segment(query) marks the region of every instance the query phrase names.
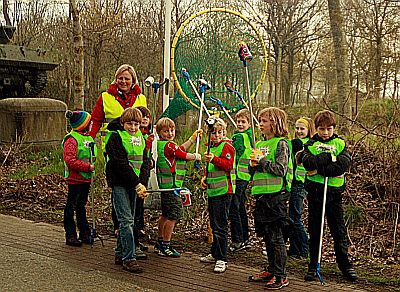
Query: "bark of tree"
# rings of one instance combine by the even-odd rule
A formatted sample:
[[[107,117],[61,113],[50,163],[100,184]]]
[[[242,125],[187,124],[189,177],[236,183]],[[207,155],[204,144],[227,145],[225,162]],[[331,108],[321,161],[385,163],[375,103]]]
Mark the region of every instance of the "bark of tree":
[[[343,27],[343,19],[340,7],[340,0],[328,0],[328,4],[330,23],[335,55],[336,67],[336,72],[337,78],[336,78],[338,105],[338,111],[340,115],[349,117],[351,107],[351,103],[349,100],[349,78],[347,54],[347,44]],[[341,119],[340,128],[343,132],[348,132],[348,124],[347,119]]]
[[[11,26],[11,23],[8,11],[8,2],[7,0],[3,0],[3,14],[6,24],[7,25]]]
[[[83,38],[82,27],[79,16],[75,0],[70,0],[70,12],[72,17],[73,29],[73,36],[74,58],[74,105],[74,109],[80,110],[84,110],[84,47]]]

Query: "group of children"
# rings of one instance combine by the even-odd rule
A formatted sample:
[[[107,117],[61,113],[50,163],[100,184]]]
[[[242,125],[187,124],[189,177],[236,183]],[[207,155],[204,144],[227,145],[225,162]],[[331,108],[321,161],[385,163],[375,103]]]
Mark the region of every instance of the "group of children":
[[[329,227],[335,243],[335,252],[338,265],[345,277],[353,281],[358,278],[348,257],[348,246],[341,197],[345,187],[344,173],[349,169],[351,159],[343,140],[334,133],[336,122],[334,114],[329,111],[318,112],[314,119],[302,118],[296,121],[295,139],[290,140],[286,113],[274,106],[259,111],[258,119],[262,140],[252,147],[251,115],[247,109],[240,110],[236,115],[237,128],[231,140],[226,137],[226,124],[221,118],[212,116],[208,126],[209,143],[207,152],[203,156],[206,166],[200,186],[207,190],[209,215],[213,238],[210,254],[201,258],[200,262],[215,263],[214,272],[223,273],[227,269],[228,237],[228,227],[231,220],[231,251],[247,248],[249,244],[249,229],[245,202],[247,187],[251,181],[251,195],[255,198],[254,218],[256,234],[264,240],[269,261],[262,272],[250,276],[248,280],[265,282],[265,289],[279,289],[288,285],[286,266],[288,254],[305,257],[310,255],[310,262],[304,280],[311,281],[316,279],[322,206],[325,177],[329,177],[326,214]],[[200,154],[186,152],[204,131],[196,130],[190,138],[180,146],[175,143],[175,124],[170,118],[161,118],[156,126],[158,136],[157,147],[158,159],[154,165],[149,153],[154,136],[145,134],[147,114],[136,108],[128,108],[116,119],[109,124],[105,144],[107,181],[112,190],[112,200],[118,228],[117,244],[115,250],[115,263],[122,265],[125,270],[138,273],[143,271],[136,261],[138,241],[137,230],[141,219],[134,214],[143,212],[143,206],[137,203],[148,195],[147,186],[150,169],[155,166],[160,189],[182,187],[186,170],[185,161],[202,159]],[[64,222],[67,245],[80,245],[82,241],[87,242],[90,234],[84,210],[94,169],[93,160],[87,161],[93,139],[85,134],[90,128],[90,115],[85,112],[74,112],[73,116],[80,115],[85,117],[78,127],[69,113],[72,130],[63,140],[68,188],[68,195]],[[181,198],[173,192],[161,192],[162,213],[158,223],[158,236],[155,250],[162,256],[179,257],[180,253],[171,246],[171,237],[176,223],[182,216],[183,208]],[[309,240],[301,220],[303,202],[306,195],[308,199],[308,222]],[[80,236],[77,238],[72,216],[75,208]],[[288,237],[290,242],[289,253],[285,244]],[[317,132],[314,136],[314,123]]]

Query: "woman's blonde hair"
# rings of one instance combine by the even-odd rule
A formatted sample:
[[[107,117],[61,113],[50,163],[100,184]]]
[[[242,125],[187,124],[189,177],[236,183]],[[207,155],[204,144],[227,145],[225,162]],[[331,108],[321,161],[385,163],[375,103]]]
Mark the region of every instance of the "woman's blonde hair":
[[[127,64],[123,64],[116,70],[115,74],[115,78],[114,82],[116,82],[119,75],[126,71],[128,71],[132,77],[132,85],[135,85],[137,82],[137,75],[134,69],[131,65]]]
[[[159,133],[165,128],[176,128],[175,125],[174,121],[169,118],[165,117],[164,117],[160,119],[159,119],[156,125],[156,128],[157,134],[161,134]]]
[[[120,120],[121,125],[122,125],[127,122],[132,122],[130,121],[139,122],[139,124],[142,120],[142,114],[140,110],[136,108],[126,108],[121,115]]]
[[[272,123],[271,124],[272,131],[275,135],[277,137],[284,137],[288,138],[289,132],[288,130],[287,117],[286,113],[282,110],[278,108],[274,107],[270,107],[261,110],[258,115],[258,119],[260,120],[262,116],[269,118]]]

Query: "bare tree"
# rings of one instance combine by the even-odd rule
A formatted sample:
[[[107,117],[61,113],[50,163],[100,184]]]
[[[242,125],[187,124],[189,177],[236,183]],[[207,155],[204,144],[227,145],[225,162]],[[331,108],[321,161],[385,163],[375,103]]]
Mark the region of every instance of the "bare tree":
[[[345,35],[343,29],[343,19],[340,6],[340,0],[328,0],[328,6],[330,21],[331,31],[333,39],[334,51],[335,51],[336,69],[337,95],[338,101],[338,110],[340,115],[349,117],[350,110],[351,104],[349,101],[349,76],[347,54],[347,44]],[[348,130],[348,123],[346,119],[341,122],[340,127],[342,131],[347,132]]]
[[[73,29],[72,28],[73,33],[74,61],[74,90],[74,109],[83,110],[84,108],[84,46],[83,39],[82,26],[80,21],[79,12],[75,0],[70,0],[70,13],[72,17]]]

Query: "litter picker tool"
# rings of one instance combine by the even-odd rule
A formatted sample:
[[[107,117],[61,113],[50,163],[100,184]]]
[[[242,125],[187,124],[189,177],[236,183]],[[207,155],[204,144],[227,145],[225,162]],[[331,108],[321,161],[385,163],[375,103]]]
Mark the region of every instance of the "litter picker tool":
[[[324,182],[324,189],[322,206],[321,223],[320,236],[319,243],[318,256],[318,260],[316,268],[316,274],[322,285],[324,285],[324,281],[322,276],[321,273],[321,265],[322,249],[322,245],[324,226],[325,208],[326,202],[328,183],[328,177],[325,177]]]
[[[98,238],[101,242],[102,246],[104,247],[103,239],[100,237],[96,230],[96,221],[94,207],[94,188],[93,184],[94,180],[94,174],[92,171],[90,182],[90,199],[91,205],[92,223],[92,227],[90,235],[90,239],[91,247],[93,247],[94,242],[95,238]],[[90,164],[94,164],[94,157],[96,156],[95,149],[95,142],[92,142],[89,144],[90,148]]]
[[[161,192],[173,192],[176,196],[181,197],[182,200],[182,204],[185,206],[190,206],[191,204],[191,192],[189,189],[185,188],[171,188],[169,189],[161,189],[151,190],[147,190],[148,193]]]
[[[202,121],[203,107],[205,98],[205,92],[211,88],[211,86],[207,81],[203,79],[199,79],[198,82],[198,83],[200,86],[201,95],[201,99],[200,101],[201,105],[199,113],[198,126],[197,130],[199,130],[201,129]],[[200,135],[198,135],[196,139],[196,144],[195,153],[198,154],[199,152],[200,139]],[[200,168],[200,164],[199,161],[196,160],[194,164],[195,168],[198,169]]]
[[[214,102],[222,109],[229,119],[236,129],[237,126],[235,122],[231,116],[222,102],[218,98],[214,97],[209,97],[210,100]]]
[[[253,112],[251,96],[250,84],[249,79],[248,66],[248,62],[252,60],[253,58],[249,48],[244,42],[240,42],[239,45],[239,49],[238,54],[240,58],[240,59],[243,63],[245,69],[246,81],[248,98],[249,102],[248,106],[249,108],[250,114],[253,118]],[[254,119],[250,119],[251,129],[252,133],[252,137],[251,144],[252,142],[252,147],[254,150],[256,144],[255,137],[255,132],[253,120]]]
[[[244,99],[240,92],[234,89],[233,86],[229,80],[227,81],[226,81],[224,85],[229,92],[234,93],[236,94],[239,99],[244,105],[249,111],[249,107],[247,103]],[[258,125],[259,123],[257,119],[253,114],[252,116],[253,118],[255,123]]]
[[[190,77],[190,75],[188,71],[184,68],[181,69],[181,70],[183,77],[187,79],[193,90],[194,91],[197,98],[200,102],[200,107],[204,109],[208,117],[212,116],[211,115],[208,110],[203,100],[203,103],[202,100],[197,90]],[[201,79],[199,80],[203,80],[205,79]]]
[[[157,95],[159,88],[170,80],[166,79],[161,83],[156,81],[155,81],[153,77],[152,76],[148,76],[144,82],[144,85],[147,87],[151,87],[153,90],[153,97],[152,116],[151,131],[149,132],[153,132],[154,128],[154,123],[156,119],[156,113],[157,99]]]

